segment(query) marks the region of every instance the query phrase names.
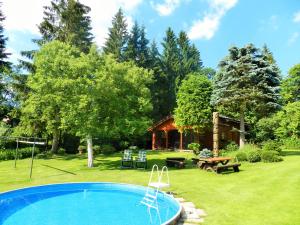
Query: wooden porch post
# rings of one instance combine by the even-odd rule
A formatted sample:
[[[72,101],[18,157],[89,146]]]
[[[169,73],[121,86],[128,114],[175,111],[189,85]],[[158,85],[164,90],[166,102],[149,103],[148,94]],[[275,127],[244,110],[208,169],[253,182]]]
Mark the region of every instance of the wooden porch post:
[[[156,134],[154,130],[152,133],[152,150],[155,150],[156,149],[155,145],[156,147]]]
[[[182,150],[183,148],[183,132],[182,131],[178,131],[180,132],[180,144],[179,149]]]
[[[166,149],[168,149],[169,145],[168,132],[167,130],[163,131],[165,132],[166,142]]]
[[[219,113],[217,112],[213,112],[213,153],[215,157],[217,157],[219,152],[219,125],[218,127],[219,123]]]

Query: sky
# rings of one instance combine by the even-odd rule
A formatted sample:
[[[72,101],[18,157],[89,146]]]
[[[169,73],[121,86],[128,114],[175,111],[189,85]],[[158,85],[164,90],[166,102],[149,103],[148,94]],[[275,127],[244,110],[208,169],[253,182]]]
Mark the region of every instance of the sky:
[[[129,30],[135,21],[146,26],[147,36],[150,40],[155,39],[157,43],[161,43],[165,35],[166,28],[171,27],[177,34],[182,30],[186,32],[191,40],[199,49],[204,66],[217,69],[218,62],[228,54],[228,48],[234,45],[241,47],[251,42],[258,47],[262,47],[265,43],[273,53],[284,77],[293,65],[300,63],[300,0],[152,0],[148,1],[144,0],[79,0],[84,4],[92,8],[90,13],[95,41],[100,48],[104,44],[112,18],[120,7],[124,10]],[[2,11],[7,18],[3,23],[6,37],[8,37],[7,52],[12,53],[10,60],[15,63],[20,57],[20,51],[38,48],[32,43],[31,39],[39,37],[37,26],[43,19],[43,6],[50,5],[50,0],[2,0]]]

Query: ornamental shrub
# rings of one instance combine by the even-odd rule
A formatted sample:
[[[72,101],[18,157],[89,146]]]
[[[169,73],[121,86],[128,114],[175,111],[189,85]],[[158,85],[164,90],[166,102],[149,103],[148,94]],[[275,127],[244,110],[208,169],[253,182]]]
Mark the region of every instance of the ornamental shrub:
[[[101,147],[98,145],[94,145],[93,147],[93,151],[95,155],[102,153],[101,152]]]
[[[106,145],[102,145],[101,148],[101,153],[105,155],[113,154],[115,151],[116,153],[116,151],[115,147],[109,144],[104,144]]]
[[[283,147],[287,149],[300,149],[300,138],[294,137],[289,137],[291,138],[287,138],[283,140]]]
[[[282,151],[281,146],[282,145],[278,142],[273,140],[268,140],[270,141],[263,142],[262,145],[262,150],[265,151],[277,151],[279,153]]]
[[[59,148],[57,154],[60,155],[65,155],[66,154],[66,150],[63,148]]]
[[[207,149],[206,147],[204,150],[203,148],[202,152],[201,150],[199,156],[201,158],[209,158],[213,156],[213,155],[212,151]]]
[[[190,143],[189,145],[188,143],[188,148],[189,150],[193,150],[193,152],[195,155],[199,155],[200,153],[200,149],[201,145],[198,143]]]
[[[269,150],[267,151],[262,151],[261,154],[261,158],[263,162],[278,162],[283,160],[282,157],[280,157],[278,152],[277,151]]]
[[[226,151],[236,151],[240,148],[239,147],[236,143],[231,141],[231,142],[228,143],[225,148]]]
[[[249,162],[253,163],[261,161],[261,159],[260,152],[257,150],[251,150],[247,152],[247,158]]]
[[[238,161],[247,161],[248,160],[246,152],[242,151],[238,151],[235,156],[236,157]]]

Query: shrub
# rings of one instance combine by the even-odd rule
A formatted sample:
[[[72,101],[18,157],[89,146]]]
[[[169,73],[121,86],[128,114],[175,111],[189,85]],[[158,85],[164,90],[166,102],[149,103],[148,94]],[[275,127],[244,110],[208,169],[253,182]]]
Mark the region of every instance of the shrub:
[[[277,151],[279,153],[282,151],[281,146],[282,145],[278,142],[273,140],[268,140],[270,141],[263,142],[262,150],[265,151]]]
[[[265,162],[278,162],[284,160],[278,155],[280,154],[276,151],[270,150],[266,151],[262,151],[261,156],[262,161]]]
[[[261,158],[259,150],[251,150],[247,152],[247,157],[248,161],[252,163],[261,161]]]
[[[246,152],[242,151],[238,151],[235,156],[236,157],[238,161],[247,161],[248,159]]]
[[[48,151],[44,152],[43,152],[36,155],[36,158],[39,159],[48,159],[52,157],[52,153]]]
[[[15,149],[7,149],[5,150],[1,150],[0,153],[0,160],[11,160],[15,159]],[[32,155],[32,147],[25,147],[27,148],[22,148],[18,149],[18,157],[19,159],[30,158]],[[34,155],[38,154],[40,152],[38,148],[35,148]]]
[[[65,155],[66,154],[66,150],[63,148],[59,148],[57,154],[60,155]]]
[[[189,145],[188,143],[188,148],[189,150],[193,150],[193,152],[195,155],[199,155],[200,153],[200,147],[201,147],[199,143],[190,143]]]
[[[213,155],[212,151],[205,148],[204,150],[203,148],[202,152],[201,150],[199,156],[202,158],[209,158],[213,156]]]
[[[292,137],[288,138],[283,140],[283,144],[284,148],[291,149],[299,149],[300,147],[300,138]]]
[[[106,145],[102,145],[101,148],[101,153],[107,155],[114,153],[116,150],[113,146],[109,144],[104,144]]]
[[[95,155],[100,154],[101,150],[100,146],[98,145],[94,145],[93,147],[93,151]]]
[[[236,151],[240,148],[239,147],[235,142],[230,142],[226,145],[225,150],[228,151]]]
[[[124,149],[128,148],[129,144],[129,142],[127,141],[121,141],[119,145],[121,149]]]
[[[249,151],[253,151],[251,150],[255,151],[259,151],[260,149],[257,145],[253,144],[245,144],[243,148],[240,150],[244,151],[248,152]]]

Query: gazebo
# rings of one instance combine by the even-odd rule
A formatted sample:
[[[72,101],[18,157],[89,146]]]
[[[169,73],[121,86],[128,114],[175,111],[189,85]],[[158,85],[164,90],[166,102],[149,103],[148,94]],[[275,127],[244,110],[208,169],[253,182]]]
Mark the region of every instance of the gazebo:
[[[161,149],[186,149],[188,144],[194,142],[201,143],[202,147],[217,150],[222,147],[226,144],[231,141],[239,145],[239,121],[219,114],[216,111],[213,115],[213,121],[212,126],[208,127],[201,133],[195,133],[192,129],[188,128],[181,130],[176,126],[174,118],[172,115],[168,116],[161,120],[156,123],[147,130],[152,133],[152,150]]]

